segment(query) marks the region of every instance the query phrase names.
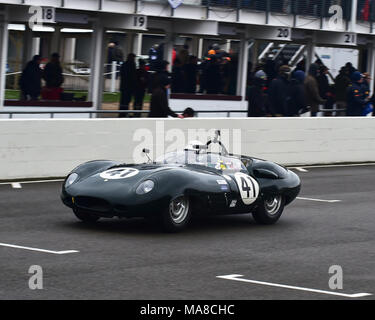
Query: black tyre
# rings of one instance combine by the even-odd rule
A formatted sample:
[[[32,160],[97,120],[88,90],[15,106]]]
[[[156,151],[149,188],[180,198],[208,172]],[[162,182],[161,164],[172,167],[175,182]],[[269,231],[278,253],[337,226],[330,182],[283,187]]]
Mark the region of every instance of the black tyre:
[[[77,209],[73,209],[73,211],[76,217],[83,222],[88,223],[93,223],[97,222],[100,218],[100,217],[93,214],[92,213]]]
[[[280,195],[275,196],[267,196],[263,199],[261,203],[257,208],[252,214],[254,219],[258,224],[269,225],[275,224],[280,218],[284,210],[285,204],[285,198]]]
[[[191,208],[189,198],[183,196],[180,197],[176,198],[171,201],[168,208],[162,212],[161,217],[161,221],[163,230],[170,233],[179,232],[185,229],[188,225],[191,219]]]

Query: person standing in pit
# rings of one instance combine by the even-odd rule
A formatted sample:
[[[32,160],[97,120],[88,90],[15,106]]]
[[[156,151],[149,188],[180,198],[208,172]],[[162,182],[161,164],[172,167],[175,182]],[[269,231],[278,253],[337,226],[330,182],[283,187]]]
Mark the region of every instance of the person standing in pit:
[[[19,81],[19,85],[21,90],[21,100],[37,100],[41,92],[41,87],[42,71],[40,65],[42,59],[40,55],[35,55],[32,60],[28,62],[25,68],[22,73],[21,77]]]
[[[147,70],[146,69],[146,65],[145,61],[143,59],[139,60],[139,67],[136,72],[136,79],[135,96],[134,109],[137,110],[141,110],[143,109],[143,105],[144,99],[149,82],[149,74]],[[140,114],[136,114],[136,117],[140,117]]]
[[[131,52],[128,56],[127,61],[121,65],[120,74],[121,78],[120,87],[121,96],[120,105],[120,110],[125,111],[129,110],[129,105],[131,101],[133,96],[135,96],[136,82],[136,65],[135,60],[136,56]],[[121,118],[127,117],[127,114],[122,113],[118,116]]]

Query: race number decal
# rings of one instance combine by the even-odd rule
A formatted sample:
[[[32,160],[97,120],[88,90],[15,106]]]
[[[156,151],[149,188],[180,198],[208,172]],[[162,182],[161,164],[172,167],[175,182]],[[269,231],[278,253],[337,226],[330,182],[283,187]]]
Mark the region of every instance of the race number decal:
[[[125,179],[130,178],[137,175],[139,172],[139,170],[132,168],[114,168],[101,173],[100,176],[102,178],[108,180],[114,180]]]
[[[257,199],[259,194],[260,189],[259,185],[255,179],[243,173],[236,173],[235,176],[236,182],[240,191],[241,197],[245,205],[250,205],[254,203]]]

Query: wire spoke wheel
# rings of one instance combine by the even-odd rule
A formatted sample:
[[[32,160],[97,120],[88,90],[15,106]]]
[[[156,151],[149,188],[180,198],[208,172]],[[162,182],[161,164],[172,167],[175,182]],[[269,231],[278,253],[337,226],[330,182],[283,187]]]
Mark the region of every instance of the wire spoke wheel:
[[[262,201],[256,209],[252,214],[256,222],[260,224],[269,225],[275,224],[280,218],[284,210],[285,204],[285,198],[281,195],[267,195]]]
[[[267,198],[264,202],[265,209],[267,213],[271,216],[273,216],[277,214],[282,204],[282,198],[279,194],[279,196],[275,196]]]
[[[171,202],[169,208],[170,217],[175,224],[179,224],[183,223],[186,219],[189,213],[189,203],[187,198],[185,197],[180,197],[173,200]]]

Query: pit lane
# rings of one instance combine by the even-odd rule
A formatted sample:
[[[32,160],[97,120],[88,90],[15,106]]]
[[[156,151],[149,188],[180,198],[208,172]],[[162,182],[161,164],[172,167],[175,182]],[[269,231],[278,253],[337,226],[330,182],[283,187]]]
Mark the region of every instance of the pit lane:
[[[351,167],[307,168],[307,172],[296,171],[302,179],[303,186],[301,198],[324,200],[341,200],[336,202],[324,202],[305,200],[297,200],[287,208],[278,224],[270,227],[256,225],[250,216],[236,216],[195,219],[191,227],[182,234],[162,234],[156,226],[142,220],[101,220],[97,225],[87,226],[77,221],[69,209],[63,206],[59,198],[61,182],[30,183],[15,187],[10,184],[0,185],[0,243],[55,252],[79,251],[67,254],[56,254],[13,247],[0,246],[0,299],[347,299],[344,297],[221,279],[216,276],[237,274],[253,280],[329,291],[328,282],[331,275],[327,273],[331,265],[341,265],[344,273],[344,288],[341,293],[375,293],[375,214],[373,198],[375,166],[355,166]],[[28,286],[28,270],[31,265],[41,265],[44,272],[44,290],[31,291]],[[375,299],[373,295],[362,299]]]

